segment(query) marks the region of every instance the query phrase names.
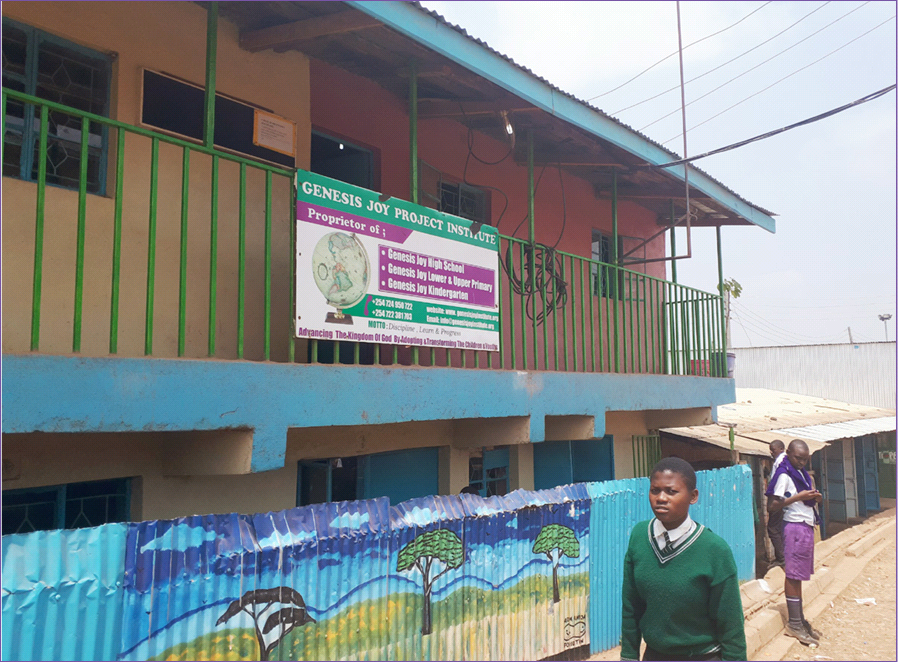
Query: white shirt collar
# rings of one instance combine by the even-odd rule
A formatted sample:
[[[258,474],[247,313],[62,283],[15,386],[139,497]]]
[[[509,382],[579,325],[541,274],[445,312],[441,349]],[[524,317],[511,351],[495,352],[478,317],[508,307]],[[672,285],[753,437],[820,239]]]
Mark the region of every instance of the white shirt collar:
[[[670,542],[675,546],[692,532],[696,527],[696,523],[688,515],[683,523],[674,529],[668,532]],[[654,519],[653,524],[653,533],[654,539],[661,550],[666,545],[664,533],[668,530],[658,519]]]
[[[774,459],[772,468],[773,472],[786,457],[786,453],[787,452],[783,451]]]

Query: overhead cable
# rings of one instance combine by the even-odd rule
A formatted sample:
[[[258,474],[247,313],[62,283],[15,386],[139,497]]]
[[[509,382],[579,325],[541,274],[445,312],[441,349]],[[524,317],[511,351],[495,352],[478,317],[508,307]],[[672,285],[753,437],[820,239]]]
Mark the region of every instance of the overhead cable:
[[[867,4],[868,4],[868,1],[857,7],[824,26],[788,47],[759,63],[728,80],[688,103],[687,105],[691,105],[720,89],[739,79],[745,75],[764,65],[787,52],[840,21]],[[721,67],[732,62],[755,49],[751,49],[724,64],[696,77],[689,82],[696,80],[707,74],[712,72]],[[677,109],[640,128],[639,131],[644,131],[645,129],[677,112]],[[641,102],[628,108],[632,108],[645,102]],[[773,39],[789,29],[788,27],[786,30],[772,38]],[[815,10],[806,16],[808,16],[819,10]],[[762,42],[761,46],[768,42]],[[656,95],[657,96],[650,99],[660,96],[661,95]],[[616,114],[623,111],[618,111]]]
[[[883,89],[856,100],[840,107],[790,125],[714,150],[698,155],[658,165],[650,164],[642,167],[655,168],[665,168],[680,165],[744,146],[750,143],[765,139],[798,127],[816,122],[861,104],[878,98],[895,89],[898,85],[894,84]]]
[[[627,85],[668,59],[677,55],[680,51],[676,51],[668,55],[663,58],[635,76],[631,79],[612,89],[599,95],[586,99],[589,101],[605,96]],[[770,0],[748,14],[735,23],[723,29],[702,38],[684,47],[685,49],[697,44],[705,40],[722,33],[736,26],[767,5],[772,3]],[[829,4],[827,1],[825,4]]]
[[[688,80],[685,84],[693,82],[735,61],[757,49],[788,31],[813,14],[814,14],[830,3],[826,2],[804,16],[780,32],[737,56],[693,78]],[[662,92],[620,110],[614,112],[613,115],[618,115],[621,113],[641,105],[657,98],[677,89],[680,86],[674,86]],[[840,20],[854,11],[869,3],[868,1],[836,20]]]
[[[752,98],[768,90],[787,79],[834,54],[878,28],[896,18],[897,17],[893,16],[886,20],[822,57],[787,75],[764,88],[734,104],[703,121],[693,126],[688,130],[693,130],[717,117],[742,104]],[[664,145],[680,137],[680,134],[671,138],[663,143]]]

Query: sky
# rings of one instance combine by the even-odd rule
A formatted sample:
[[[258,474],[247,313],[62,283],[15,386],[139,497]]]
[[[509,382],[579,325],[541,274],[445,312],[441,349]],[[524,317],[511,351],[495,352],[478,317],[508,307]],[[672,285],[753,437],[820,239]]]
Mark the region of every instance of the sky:
[[[775,214],[776,234],[757,227],[724,227],[722,233],[724,276],[740,283],[743,291],[732,307],[731,346],[754,347],[896,340],[897,90],[890,93],[817,122],[695,162],[697,167],[752,203]],[[681,2],[680,6],[688,155],[697,155],[814,117],[897,83],[896,2]],[[563,90],[589,103],[683,156],[677,2],[486,2],[427,0],[421,3]],[[715,229],[693,229],[691,259],[677,260],[678,282],[712,292],[718,283]],[[679,255],[686,249],[685,229],[678,233]]]

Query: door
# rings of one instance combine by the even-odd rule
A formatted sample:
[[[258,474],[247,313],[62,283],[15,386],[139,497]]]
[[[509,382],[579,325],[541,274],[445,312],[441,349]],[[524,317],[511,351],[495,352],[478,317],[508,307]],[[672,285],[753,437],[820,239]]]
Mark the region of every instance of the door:
[[[896,431],[877,434],[878,466],[880,497],[887,499],[897,499],[897,462]]]
[[[854,445],[852,439],[845,439],[841,442],[843,449],[843,462],[844,472],[845,494],[847,514],[848,519],[859,517],[859,512],[857,492],[857,484]]]
[[[829,520],[835,522],[847,522],[847,511],[845,489],[844,471],[843,450],[841,442],[836,442],[825,449],[825,469]]]
[[[552,441],[542,442],[534,445],[534,483],[536,491],[574,483],[613,480],[614,473],[613,436],[607,435],[600,439],[594,439],[567,441]]]
[[[867,516],[880,510],[876,443],[874,436],[868,435],[857,439],[854,443],[856,456],[856,463],[860,516]]]

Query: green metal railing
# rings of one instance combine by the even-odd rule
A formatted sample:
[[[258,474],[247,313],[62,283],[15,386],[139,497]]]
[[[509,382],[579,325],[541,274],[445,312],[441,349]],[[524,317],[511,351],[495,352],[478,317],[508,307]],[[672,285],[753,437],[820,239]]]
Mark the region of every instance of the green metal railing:
[[[632,454],[634,466],[634,477],[649,477],[652,470],[655,466],[662,458],[660,438],[658,434],[656,435],[632,435]]]
[[[47,192],[47,142],[51,127],[48,114],[53,111],[81,118],[80,175],[77,193],[77,232],[76,236],[72,352],[79,353],[82,349],[85,256],[87,229],[87,158],[90,129],[95,123],[115,131],[114,194],[113,250],[111,257],[111,295],[109,353],[115,355],[119,352],[120,291],[122,272],[122,226],[125,189],[126,135],[149,140],[149,171],[147,183],[135,182],[148,188],[146,303],[143,346],[145,356],[154,356],[154,320],[157,282],[158,234],[160,195],[178,195],[174,190],[160,191],[160,145],[181,150],[180,225],[177,337],[177,356],[185,356],[188,321],[188,284],[192,276],[189,260],[189,232],[192,219],[191,202],[200,186],[208,185],[210,198],[209,233],[209,294],[207,355],[214,358],[218,355],[216,343],[220,232],[220,167],[224,162],[239,170],[239,188],[237,210],[238,236],[220,239],[236,241],[238,256],[236,342],[236,358],[244,358],[244,337],[246,318],[247,170],[261,174],[265,178],[263,309],[262,321],[263,360],[271,359],[272,273],[273,178],[285,178],[292,188],[294,172],[82,111],[4,88],[2,99],[3,118],[10,103],[21,105],[25,117],[31,117],[37,108],[40,119],[36,184],[35,241],[32,289],[30,350],[38,353],[41,347],[41,305],[44,286],[44,232]],[[209,160],[210,177],[202,185],[190,181],[192,158]],[[293,218],[293,193],[289,218]],[[287,200],[284,211],[289,212]]]
[[[165,352],[154,350],[154,318],[158,317],[159,259],[173,251],[169,243],[160,249],[161,221],[177,236],[177,315],[167,310],[165,336],[176,338],[176,356],[188,356],[187,334],[190,327],[196,339],[191,354],[196,355],[197,329],[205,331],[206,357],[273,360],[272,341],[280,346],[275,360],[324,363],[443,366],[470,368],[726,376],[722,297],[502,234],[498,262],[500,273],[500,351],[441,350],[325,340],[293,340],[289,319],[273,326],[273,292],[294,292],[294,172],[12,91],[3,89],[3,118],[9,102],[24,107],[25,117],[40,116],[38,153],[44,156],[51,127],[50,112],[61,112],[82,118],[80,177],[78,191],[71,352],[81,353],[85,296],[97,297],[95,286],[85,293],[85,251],[96,254],[96,247],[88,246],[87,149],[91,126],[106,126],[115,139],[109,178],[114,181],[110,290],[109,355],[121,353],[120,304],[122,285],[123,240],[133,247],[135,238],[123,236],[123,214],[135,215],[133,186],[146,201],[146,280],[135,286],[132,268],[128,291],[142,288],[145,296],[142,345],[144,356],[165,356]],[[44,287],[44,231],[48,187],[45,158],[37,158],[30,350],[41,352],[41,308]],[[195,308],[188,310],[189,285],[206,269],[195,262],[208,257],[208,309],[199,317]],[[208,190],[208,245],[202,258],[196,247],[197,203]],[[273,236],[275,215],[290,227],[290,245],[275,254]],[[227,168],[235,202],[227,205],[220,203],[220,183]],[[258,351],[244,355],[248,330],[262,344]],[[263,278],[257,288],[248,293],[248,271],[260,272]],[[236,274],[221,267],[224,253],[235,256]],[[249,212],[262,212],[262,227],[248,227]],[[247,313],[248,301],[262,303],[262,314]],[[248,246],[262,238],[263,248],[248,258]],[[220,288],[225,274],[237,280],[236,287]],[[163,201],[179,210],[161,219]],[[275,260],[290,270],[273,277]],[[222,309],[234,310],[235,318],[222,321]],[[222,328],[232,335],[223,351]],[[181,162],[181,176],[166,171]],[[289,192],[275,194],[276,182]],[[135,151],[135,140],[148,142]],[[131,156],[126,174],[126,151]],[[167,176],[161,182],[160,167]]]

